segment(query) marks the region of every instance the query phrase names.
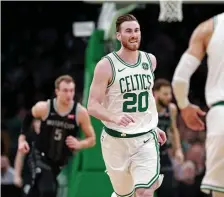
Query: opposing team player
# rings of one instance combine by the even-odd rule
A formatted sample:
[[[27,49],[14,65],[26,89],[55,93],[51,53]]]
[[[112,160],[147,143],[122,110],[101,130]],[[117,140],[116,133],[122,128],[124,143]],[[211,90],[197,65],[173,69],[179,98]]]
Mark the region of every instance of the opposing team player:
[[[156,101],[157,109],[159,117],[158,127],[166,132],[167,137],[167,141],[164,145],[160,147],[160,154],[161,174],[164,174],[164,178],[163,183],[157,192],[157,197],[172,197],[176,196],[176,191],[175,184],[176,186],[174,175],[173,163],[172,160],[176,160],[179,164],[183,163],[184,158],[181,146],[179,133],[176,120],[177,114],[177,108],[175,104],[171,103],[172,97],[172,90],[170,82],[165,79],[156,79],[153,89],[154,95]]]
[[[32,121],[35,117],[41,119],[41,126],[40,133],[36,139],[35,146],[34,156],[36,172],[35,180],[32,180],[30,184],[31,188],[27,192],[28,196],[47,197],[56,197],[57,183],[56,178],[61,169],[67,162],[73,151],[91,147],[95,144],[95,135],[93,127],[92,127],[88,113],[86,109],[74,100],[75,88],[75,84],[71,76],[66,75],[58,78],[55,82],[55,88],[56,98],[39,102],[35,105],[32,108],[25,118],[23,123],[22,132],[19,138],[19,152],[28,153],[30,148],[26,140],[26,134],[29,130]],[[86,138],[82,140],[77,139],[80,126]]]
[[[208,74],[206,83],[205,94],[207,104],[210,109],[206,117],[207,128],[206,153],[206,173],[201,185],[201,189],[206,192],[213,191],[213,197],[219,197],[224,196],[224,153],[224,118],[224,54],[224,12],[200,24],[194,31],[191,37],[188,48],[182,57],[176,69],[172,83],[175,96],[183,118],[188,127],[194,130],[202,130],[205,128],[204,124],[200,118],[200,116],[204,116],[206,114],[199,107],[194,105],[189,102],[188,97],[189,82],[192,75],[198,67],[206,52],[208,56]]]
[[[154,72],[156,65],[156,59],[153,55],[138,50],[141,39],[141,33],[139,24],[134,16],[130,14],[118,17],[116,23],[117,39],[121,42],[122,46],[118,52],[113,52],[105,56],[96,66],[92,83],[90,89],[90,93],[88,103],[88,110],[90,114],[98,119],[102,120],[104,127],[101,138],[102,150],[103,156],[109,177],[117,196],[123,196],[128,197],[133,196],[135,192],[137,197],[152,197],[155,189],[160,186],[162,178],[160,175],[159,152],[159,147],[158,136],[162,138],[161,142],[164,143],[166,139],[165,133],[157,128],[158,119],[158,115],[155,102],[152,91],[154,80]]]
[[[15,170],[14,183],[17,187],[22,188],[22,196],[26,196],[26,191],[30,186],[30,181],[32,180],[32,176],[35,176],[34,161],[32,152],[34,148],[35,150],[35,142],[38,135],[40,131],[40,120],[38,119],[34,119],[31,125],[31,129],[26,135],[26,140],[28,143],[30,149],[29,153],[25,155],[21,152],[18,149],[17,154],[15,160],[15,165],[14,163]]]

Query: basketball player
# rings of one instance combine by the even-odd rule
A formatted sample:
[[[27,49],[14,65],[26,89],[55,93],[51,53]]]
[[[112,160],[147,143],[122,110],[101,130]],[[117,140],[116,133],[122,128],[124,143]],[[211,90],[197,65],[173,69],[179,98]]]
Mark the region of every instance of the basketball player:
[[[210,109],[206,117],[207,128],[206,155],[206,173],[201,185],[201,189],[206,192],[213,191],[213,197],[224,197],[224,150],[224,98],[224,32],[224,12],[200,24],[194,31],[191,37],[188,48],[182,57],[176,69],[172,83],[175,96],[183,118],[188,127],[194,130],[203,130],[205,127],[203,122],[201,121],[200,116],[204,116],[206,114],[199,107],[190,103],[187,97],[188,95],[189,84],[190,78],[200,64],[201,61],[207,52],[208,58],[208,72],[205,95],[207,104]]]
[[[177,126],[176,119],[177,113],[177,109],[175,104],[171,103],[172,97],[172,91],[170,82],[165,79],[156,79],[153,89],[154,95],[156,101],[157,109],[159,115],[159,119],[158,126],[161,129],[166,132],[167,138],[166,142],[160,149],[160,155],[161,173],[164,174],[164,178],[163,183],[157,192],[157,197],[175,197],[176,195],[175,181],[172,160],[175,159],[179,164],[183,163],[184,158],[181,146],[179,132]]]
[[[81,149],[92,147],[95,143],[95,135],[87,110],[74,100],[75,88],[75,84],[71,76],[65,75],[56,79],[55,84],[55,88],[56,98],[50,100],[38,102],[37,104],[33,106],[31,110],[27,115],[24,120],[22,128],[22,132],[19,138],[19,151],[25,154],[29,152],[30,148],[26,140],[26,135],[29,130],[31,122],[35,118],[41,119],[41,126],[40,133],[36,140],[34,153],[36,174],[34,179],[26,189],[27,196],[48,197],[56,197],[57,183],[56,178],[62,168],[67,162],[72,153]],[[86,137],[84,140],[77,140],[80,126]]]
[[[90,93],[88,103],[88,108],[89,114],[103,121],[104,127],[101,138],[102,152],[109,177],[117,196],[124,196],[128,197],[133,196],[136,191],[136,197],[152,197],[155,189],[160,186],[162,178],[160,175],[159,152],[159,146],[158,137],[160,135],[162,144],[166,141],[165,133],[157,128],[158,119],[158,115],[154,98],[152,93],[152,89],[154,81],[154,72],[156,65],[156,60],[153,55],[138,50],[141,39],[141,33],[139,24],[134,16],[130,14],[118,17],[116,24],[116,35],[122,46],[118,52],[113,52],[105,56],[96,66],[92,83],[90,89]]]
[[[19,151],[18,150],[16,155],[15,162],[15,170],[14,183],[17,187],[21,188],[22,187],[28,183],[29,183],[32,176],[32,163],[33,161],[31,151],[26,155]],[[32,125],[31,131],[28,134],[27,132],[26,138],[29,145],[30,149],[33,149],[38,133],[39,135],[40,129],[40,120],[36,119],[34,119]]]

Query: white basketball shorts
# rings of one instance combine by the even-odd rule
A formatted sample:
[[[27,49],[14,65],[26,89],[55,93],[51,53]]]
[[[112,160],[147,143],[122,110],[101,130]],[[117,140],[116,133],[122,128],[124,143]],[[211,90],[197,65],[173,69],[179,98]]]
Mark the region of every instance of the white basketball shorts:
[[[206,172],[201,185],[201,190],[206,193],[210,193],[210,191],[224,192],[224,105],[219,105],[212,107],[209,111],[206,118],[207,128],[206,150]]]
[[[157,133],[153,130],[143,135],[137,137],[125,138],[114,137],[110,135],[103,130],[101,137],[102,152],[108,175],[109,175],[113,188],[117,196],[128,197],[133,195],[136,188],[150,188],[158,180],[158,187],[161,185],[163,176],[160,173],[159,147]]]

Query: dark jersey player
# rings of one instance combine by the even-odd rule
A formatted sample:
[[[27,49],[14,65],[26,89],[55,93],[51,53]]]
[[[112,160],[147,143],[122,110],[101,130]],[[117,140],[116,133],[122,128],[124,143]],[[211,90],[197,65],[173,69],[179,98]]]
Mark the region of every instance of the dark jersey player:
[[[35,180],[32,180],[31,188],[29,188],[27,192],[28,196],[47,197],[56,197],[57,183],[56,178],[61,169],[67,162],[73,152],[82,149],[91,147],[95,145],[95,135],[93,127],[92,127],[88,113],[86,109],[74,100],[75,88],[75,84],[71,76],[65,75],[59,77],[55,82],[55,88],[56,98],[45,101],[41,101],[34,105],[25,118],[23,123],[22,132],[19,138],[19,151],[25,154],[29,152],[30,148],[26,140],[26,133],[29,129],[31,123],[34,118],[39,118],[41,121],[41,128],[40,133],[37,138],[35,144],[34,158],[35,158],[36,173]],[[77,139],[80,126],[85,135],[85,139],[81,140]]]
[[[32,151],[35,147],[36,138],[40,132],[40,120],[36,119],[34,119],[32,124],[31,129],[26,135],[26,141],[28,142],[30,149],[29,153],[25,155],[19,151],[17,151],[17,155],[16,155],[14,167],[15,169],[14,184],[18,187],[20,188],[26,185],[26,183],[30,184],[30,180],[32,177],[32,165],[34,161],[33,162],[32,155]]]
[[[171,103],[172,97],[172,91],[170,82],[164,79],[156,79],[154,86],[154,95],[156,102],[159,119],[158,126],[161,129],[165,132],[167,136],[167,140],[165,144],[160,147],[160,155],[161,173],[164,174],[164,178],[163,182],[161,186],[157,191],[158,197],[175,197],[174,178],[172,159],[175,159],[177,162],[182,163],[184,158],[181,147],[179,133],[176,123],[177,109],[175,104]]]

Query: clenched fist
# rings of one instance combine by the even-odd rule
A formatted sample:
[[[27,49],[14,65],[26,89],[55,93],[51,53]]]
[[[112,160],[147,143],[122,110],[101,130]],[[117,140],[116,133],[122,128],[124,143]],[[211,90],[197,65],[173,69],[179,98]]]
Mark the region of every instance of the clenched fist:
[[[134,123],[135,122],[133,118],[129,115],[128,114],[125,114],[115,117],[115,122],[114,120],[115,124],[116,124],[120,126],[121,126],[121,125],[126,127],[127,126],[131,123]]]
[[[157,133],[158,137],[158,140],[162,147],[163,143],[164,145],[167,140],[166,133],[160,129],[158,128],[157,127],[158,135]]]
[[[206,114],[205,112],[200,109],[200,107],[192,104],[189,104],[187,107],[181,110],[181,115],[186,125],[191,129],[197,131],[201,131],[205,129],[205,125],[203,121],[201,120],[201,116],[205,116]]]
[[[20,141],[18,147],[18,149],[21,153],[26,154],[28,153],[30,149],[29,145],[26,140],[22,140],[24,141]]]
[[[66,144],[70,149],[77,150],[81,149],[81,145],[79,141],[79,139],[78,141],[75,137],[71,136],[68,136],[66,139]]]

